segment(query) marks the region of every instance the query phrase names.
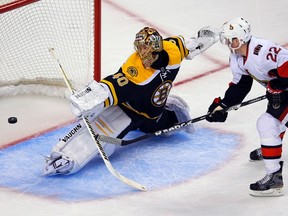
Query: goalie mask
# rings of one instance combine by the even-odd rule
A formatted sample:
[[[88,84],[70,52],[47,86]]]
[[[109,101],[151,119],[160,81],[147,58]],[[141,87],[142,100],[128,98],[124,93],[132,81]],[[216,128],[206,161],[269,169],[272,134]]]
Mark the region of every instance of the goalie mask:
[[[223,24],[221,33],[220,34],[220,39],[221,43],[228,46],[233,52],[234,53],[236,48],[237,49],[240,48],[241,45],[248,42],[251,38],[251,28],[249,23],[244,19],[239,17],[240,18],[235,18],[228,21]],[[239,44],[238,47],[231,47],[232,41],[233,39],[237,39],[239,40]]]
[[[157,59],[158,57],[158,53],[162,51],[163,49],[163,40],[161,35],[153,28],[145,27],[137,33],[135,39],[134,43],[134,47],[137,53],[138,53],[145,68],[149,68]]]

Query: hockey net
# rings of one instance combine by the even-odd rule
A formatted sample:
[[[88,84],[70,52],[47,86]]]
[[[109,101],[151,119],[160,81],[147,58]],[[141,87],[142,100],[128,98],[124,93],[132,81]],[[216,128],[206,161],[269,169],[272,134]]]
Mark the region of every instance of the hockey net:
[[[52,96],[64,96],[68,94],[67,88],[59,71],[59,67],[48,51],[50,48],[54,48],[61,63],[71,82],[80,88],[95,79],[99,79],[100,75],[100,34],[101,0],[0,0],[1,37],[0,38],[0,96],[8,96],[20,94],[42,94]]]

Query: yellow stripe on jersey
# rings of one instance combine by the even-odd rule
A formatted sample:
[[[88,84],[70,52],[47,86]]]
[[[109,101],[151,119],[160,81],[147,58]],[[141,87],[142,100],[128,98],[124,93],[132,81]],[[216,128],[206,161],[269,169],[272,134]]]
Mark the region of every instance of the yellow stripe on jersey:
[[[140,112],[135,109],[127,104],[126,103],[122,103],[122,105],[136,113],[145,117],[149,119],[156,119],[160,116],[153,117],[151,117],[146,113]]]
[[[104,107],[109,107],[110,105],[110,101],[108,97],[104,102]]]
[[[101,80],[100,82],[104,83],[109,87],[111,95],[112,95],[113,99],[113,104],[111,104],[109,103],[109,99],[106,99],[105,102],[105,107],[107,107],[111,105],[117,105],[118,103],[118,98],[114,87],[112,83],[106,80]]]
[[[176,45],[178,48],[181,54],[181,62],[189,53],[189,51],[183,43],[184,39],[183,36],[179,35],[181,36],[177,36],[166,38],[165,41],[171,42],[175,44],[176,44]]]
[[[141,61],[141,59],[137,52],[134,52],[127,60],[122,66],[122,71],[128,79],[132,82],[136,84],[139,84],[148,79],[153,75],[156,70],[152,68],[145,69]]]
[[[153,76],[155,76],[155,72],[158,73],[161,71],[150,68],[146,69],[143,65],[139,56],[135,51],[127,60],[122,66],[122,71],[128,79],[132,82],[136,84],[147,83],[144,81],[146,81]],[[183,44],[181,39],[178,37],[171,37],[169,41],[163,41],[163,49],[168,53],[169,57],[169,62],[167,67],[172,68],[176,67],[175,68],[175,69],[179,68],[182,61],[184,57],[188,55],[188,51]]]
[[[177,45],[171,40],[172,41],[163,41],[163,45],[164,49],[168,54],[169,56],[169,61],[168,66],[170,67],[174,65],[179,65],[179,68],[181,63],[183,58],[182,59],[182,54]]]

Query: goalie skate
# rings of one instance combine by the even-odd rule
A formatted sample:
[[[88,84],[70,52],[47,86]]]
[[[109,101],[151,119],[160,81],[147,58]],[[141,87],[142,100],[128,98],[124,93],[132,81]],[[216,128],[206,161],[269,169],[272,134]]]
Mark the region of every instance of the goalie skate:
[[[44,171],[44,176],[61,174],[65,174],[69,173],[73,166],[73,162],[70,161],[69,158],[65,158],[65,157],[59,154],[60,155],[55,156],[55,154],[52,155],[47,157],[45,157],[46,165]]]

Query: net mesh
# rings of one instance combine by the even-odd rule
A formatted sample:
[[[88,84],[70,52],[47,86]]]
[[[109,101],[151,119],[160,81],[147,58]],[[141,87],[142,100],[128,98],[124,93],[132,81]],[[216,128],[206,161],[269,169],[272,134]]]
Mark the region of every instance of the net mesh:
[[[51,56],[49,52],[49,48],[54,48],[63,68],[70,79],[80,88],[93,80],[94,74],[94,0],[53,0],[29,1],[33,3],[21,7],[15,8],[1,13],[1,7],[4,8],[5,4],[17,1],[0,0],[0,18],[1,22],[0,53],[0,96],[13,94],[29,93],[28,88],[32,88],[30,93],[37,94],[43,94],[63,96],[67,89],[63,80],[58,64]],[[44,86],[52,87],[50,90],[40,90]]]

